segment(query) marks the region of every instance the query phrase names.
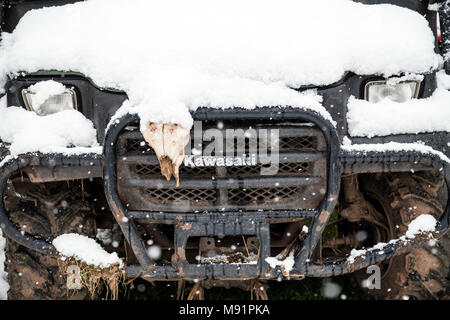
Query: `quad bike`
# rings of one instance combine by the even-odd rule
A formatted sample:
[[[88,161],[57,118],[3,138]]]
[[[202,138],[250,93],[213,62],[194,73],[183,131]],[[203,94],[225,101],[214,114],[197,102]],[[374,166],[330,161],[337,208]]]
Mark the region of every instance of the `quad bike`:
[[[58,254],[51,240],[64,233],[77,233],[94,238],[100,230],[115,230],[119,235],[115,245],[105,244],[106,251],[118,253],[126,263],[125,272],[128,279],[139,277],[149,281],[172,281],[200,283],[205,287],[238,285],[251,291],[253,283],[274,279],[302,280],[306,277],[328,277],[352,273],[359,284],[366,277],[365,268],[377,264],[381,270],[381,287],[367,291],[383,298],[400,299],[405,296],[421,299],[442,299],[450,297],[450,271],[449,204],[450,164],[434,153],[390,150],[360,152],[340,147],[349,130],[345,118],[347,100],[351,95],[365,99],[365,88],[375,82],[386,82],[385,78],[347,73],[344,78],[332,85],[315,88],[323,98],[323,104],[336,122],[336,127],[315,112],[290,108],[265,107],[254,110],[235,109],[227,110],[200,108],[191,115],[206,128],[278,128],[279,134],[280,168],[275,174],[260,176],[261,163],[247,166],[180,166],[180,185],[162,179],[157,157],[140,132],[138,115],[127,114],[116,120],[105,133],[106,126],[127,97],[125,92],[97,87],[83,75],[69,72],[43,71],[9,79],[5,89],[8,106],[27,106],[22,92],[38,81],[52,79],[74,89],[76,108],[94,123],[102,152],[73,155],[32,153],[9,158],[8,143],[0,144],[0,225],[6,238],[6,269],[10,286],[9,299],[54,299],[63,298],[86,299],[92,297],[86,288],[72,292],[67,288],[66,276],[58,266]],[[390,3],[406,7],[425,15],[436,36],[436,49],[446,54],[450,27],[446,2],[438,12],[427,10],[428,1],[391,0],[387,1],[363,0],[363,4]],[[356,144],[412,143],[420,141],[448,157],[450,136],[446,131],[353,139]],[[10,32],[28,10],[49,5],[52,1],[22,1],[4,1],[2,13],[2,30]],[[431,235],[401,240],[410,222],[422,214],[433,215],[439,223]],[[418,99],[429,97],[436,87],[435,71],[416,81]],[[270,264],[267,259],[276,256],[278,260],[293,259],[293,268]],[[156,242],[162,252],[158,260],[148,255],[148,249]],[[352,249],[364,249],[366,253],[349,261]],[[436,27],[440,21],[443,41],[439,41]],[[63,0],[57,4],[76,2]],[[201,149],[207,145],[201,141]]]

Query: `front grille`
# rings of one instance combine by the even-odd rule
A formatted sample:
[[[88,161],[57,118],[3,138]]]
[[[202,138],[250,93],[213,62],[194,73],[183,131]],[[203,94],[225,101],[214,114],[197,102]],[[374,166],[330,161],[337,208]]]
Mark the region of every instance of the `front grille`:
[[[153,202],[164,204],[169,204],[178,202],[181,203],[185,201],[188,202],[194,202],[199,205],[212,204],[216,199],[216,190],[212,189],[180,189],[176,188],[168,189],[164,189],[146,188],[145,191],[145,197]]]
[[[161,173],[159,164],[135,164],[137,165],[131,166],[131,170],[133,174],[142,178],[160,177]],[[185,177],[185,176],[192,177],[198,177],[211,176],[215,175],[216,171],[214,167],[201,167],[193,168],[184,166],[180,166],[180,176]]]
[[[279,168],[277,173],[272,175],[261,175],[261,169],[270,165],[259,163],[253,166],[192,167],[180,165],[180,186],[176,188],[173,181],[167,182],[161,174],[158,161],[153,151],[145,142],[137,124],[131,124],[119,135],[116,146],[119,196],[129,210],[181,212],[191,212],[248,210],[317,209],[326,191],[326,144],[322,131],[310,123],[297,124],[287,123],[277,123],[239,124],[235,121],[221,124],[225,128],[275,128],[279,130]],[[235,147],[236,155],[243,150],[247,154],[251,149],[249,140],[245,138],[245,146]],[[212,127],[217,129],[217,122],[203,122],[204,128]],[[206,147],[207,142],[201,145],[202,150]],[[195,145],[192,137],[191,146]],[[195,146],[196,151],[200,146]]]
[[[314,144],[315,137],[311,136],[303,136],[301,137],[284,137],[280,138],[280,145],[279,147],[281,151],[310,151],[314,150],[314,148],[315,142]]]
[[[228,189],[228,198],[230,203],[243,206],[246,205],[263,205],[266,203],[272,203],[289,202],[294,200],[302,191],[302,187],[285,187],[281,188],[238,188]]]

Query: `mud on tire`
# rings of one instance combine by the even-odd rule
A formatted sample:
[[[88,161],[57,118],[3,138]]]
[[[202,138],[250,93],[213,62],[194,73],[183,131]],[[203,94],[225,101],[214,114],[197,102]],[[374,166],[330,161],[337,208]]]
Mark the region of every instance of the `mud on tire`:
[[[360,187],[366,199],[379,206],[379,210],[389,216],[392,225],[393,233],[397,238],[405,234],[409,223],[418,216],[422,214],[430,214],[438,218],[443,214],[447,200],[447,188],[443,176],[436,171],[424,171],[415,173],[369,174],[360,176]],[[385,299],[402,299],[406,297],[414,299],[450,299],[450,236],[447,234],[435,243],[414,250],[408,254],[394,257],[388,270],[382,277],[380,290],[369,290],[369,293]]]
[[[11,196],[5,197],[5,203],[11,220],[28,233],[38,235],[50,241],[59,235],[72,232],[94,237],[96,229],[94,215],[87,202],[82,196],[80,182],[66,182],[34,184],[20,183],[15,184],[16,192],[26,196],[26,200]],[[6,256],[5,264],[10,288],[8,292],[8,299],[12,300],[21,299],[45,300],[50,299],[89,299],[90,295],[86,289],[78,290],[67,290],[65,275],[61,274],[56,258],[38,253],[7,239],[5,252]]]

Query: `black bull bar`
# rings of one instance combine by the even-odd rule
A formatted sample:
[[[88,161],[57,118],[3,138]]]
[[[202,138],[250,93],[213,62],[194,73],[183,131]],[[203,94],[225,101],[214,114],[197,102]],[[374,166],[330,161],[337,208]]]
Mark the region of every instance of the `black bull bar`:
[[[417,247],[425,244],[426,240],[422,237],[391,242],[381,249],[369,248],[366,253],[353,261],[349,261],[345,258],[324,264],[313,264],[309,260],[335,207],[339,193],[341,168],[342,164],[411,162],[431,166],[443,172],[448,189],[450,191],[450,164],[434,154],[425,154],[415,151],[355,152],[341,150],[334,126],[315,112],[295,109],[278,109],[274,112],[270,109],[262,109],[258,112],[235,109],[231,112],[216,110],[196,113],[196,120],[231,120],[244,117],[250,121],[269,117],[274,120],[291,121],[299,120],[313,122],[323,131],[327,144],[327,190],[322,202],[316,210],[278,210],[235,212],[183,213],[132,211],[126,209],[119,198],[117,190],[116,152],[115,143],[120,133],[128,124],[139,120],[137,115],[128,114],[117,120],[111,125],[105,137],[103,155],[88,153],[80,155],[30,153],[3,160],[0,169],[0,193],[2,197],[0,204],[0,225],[5,236],[26,247],[48,255],[58,255],[55,247],[50,243],[34,235],[24,232],[9,219],[3,200],[9,177],[17,171],[29,166],[43,166],[52,167],[64,165],[77,166],[102,166],[106,198],[113,214],[140,265],[130,265],[126,267],[128,277],[140,276],[149,280],[206,279],[271,279],[283,277],[294,279],[301,279],[305,277],[325,277],[349,273],[383,261],[397,255],[406,253]],[[189,237],[212,236],[256,235],[259,241],[260,253],[257,264],[189,264],[185,256],[185,246]],[[279,266],[273,268],[265,261],[270,255],[270,225],[267,220],[278,218],[312,218],[312,224],[295,257],[294,267],[288,272]],[[159,265],[149,257],[134,224],[135,219],[143,220],[164,221],[175,226],[175,251],[170,265]],[[435,234],[439,238],[448,231],[450,206],[448,202],[445,212],[438,222]]]

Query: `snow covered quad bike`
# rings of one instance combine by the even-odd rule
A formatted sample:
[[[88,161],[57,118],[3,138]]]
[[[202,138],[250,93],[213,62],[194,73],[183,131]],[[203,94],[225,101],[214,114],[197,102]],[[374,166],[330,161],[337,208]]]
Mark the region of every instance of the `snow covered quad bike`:
[[[450,297],[450,256],[448,188],[450,180],[450,164],[443,159],[450,156],[448,132],[391,135],[371,138],[353,138],[355,144],[383,145],[390,142],[407,143],[423,142],[440,153],[425,153],[418,150],[371,150],[363,152],[340,147],[347,134],[346,107],[350,95],[365,99],[367,84],[386,80],[377,76],[365,76],[349,73],[340,81],[329,86],[316,88],[323,97],[323,104],[337,123],[336,129],[315,113],[303,110],[269,107],[252,110],[213,110],[201,108],[191,114],[206,127],[224,128],[238,126],[242,128],[271,125],[280,128],[280,168],[274,176],[259,176],[259,166],[229,167],[181,167],[179,187],[162,179],[155,153],[146,146],[139,128],[137,116],[128,114],[121,118],[104,134],[108,122],[127,97],[126,93],[97,87],[81,74],[47,71],[19,76],[8,81],[5,89],[8,106],[26,106],[22,91],[37,82],[52,79],[73,88],[77,109],[93,122],[104,153],[75,155],[31,153],[1,162],[0,174],[0,225],[7,239],[6,260],[11,299],[56,299],[65,297],[66,280],[58,274],[57,253],[50,240],[61,234],[73,232],[95,237],[97,229],[112,229],[119,225],[123,238],[115,246],[105,245],[106,250],[118,252],[126,262],[127,278],[139,276],[150,281],[200,280],[205,287],[236,282],[277,279],[302,279],[306,277],[327,277],[351,273],[360,280],[368,276],[362,269],[378,264],[382,271],[381,287],[369,291],[385,298],[414,297],[420,299],[441,299]],[[415,10],[425,16],[436,36],[436,52],[449,53],[450,20],[446,2],[437,12],[428,10],[428,1],[404,0],[361,0],[365,4],[389,3]],[[71,0],[51,1],[3,0],[1,28],[10,33],[25,13],[34,8],[76,2]],[[438,221],[434,235],[437,243],[424,236],[390,242],[404,235],[410,222],[421,214],[432,214]],[[418,82],[416,97],[428,98],[436,87],[435,73],[428,73]],[[283,264],[271,266],[266,258],[278,256],[279,260],[287,259],[290,252],[295,252],[292,269]],[[162,249],[161,258],[155,261],[146,251],[153,242]],[[365,248],[365,254],[349,259],[350,250]],[[1,160],[9,154],[8,144],[2,143],[0,151]],[[213,251],[217,255],[208,260],[197,259]],[[443,41],[438,40],[437,22],[440,22]],[[288,126],[294,122],[309,124],[301,128]],[[81,290],[72,297],[83,298],[87,295]],[[249,264],[249,256],[257,257]]]

